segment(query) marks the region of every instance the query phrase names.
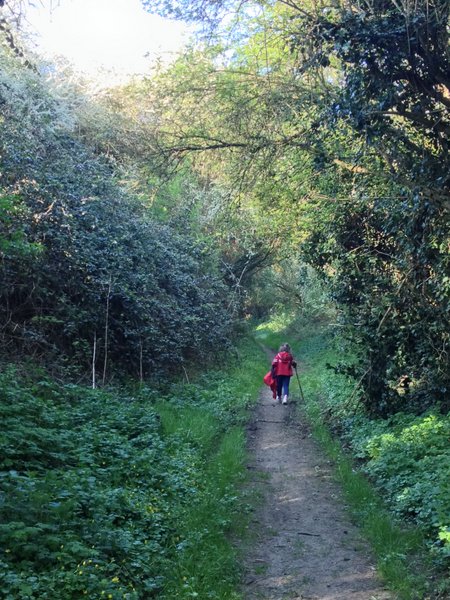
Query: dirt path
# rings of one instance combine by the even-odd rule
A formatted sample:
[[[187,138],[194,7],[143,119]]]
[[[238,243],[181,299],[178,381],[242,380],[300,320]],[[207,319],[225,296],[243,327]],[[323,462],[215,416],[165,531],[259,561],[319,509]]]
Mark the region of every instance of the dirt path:
[[[333,480],[330,465],[311,437],[307,427],[295,420],[294,406],[275,405],[269,389],[263,388],[254,420],[248,430],[251,462],[248,466],[253,475],[253,482],[262,491],[263,499],[255,515],[251,547],[247,554],[243,590],[244,600],[310,600],[379,600],[394,599],[383,588],[377,577],[364,543],[344,512],[340,490]]]

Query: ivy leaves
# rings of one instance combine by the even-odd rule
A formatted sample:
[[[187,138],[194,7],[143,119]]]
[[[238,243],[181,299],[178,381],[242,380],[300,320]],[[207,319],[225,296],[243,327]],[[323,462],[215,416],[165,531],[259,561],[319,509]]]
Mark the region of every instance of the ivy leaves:
[[[186,229],[163,225],[149,215],[148,198],[137,199],[127,185],[126,168],[108,153],[107,145],[98,142],[100,134],[79,107],[88,112],[86,97],[69,86],[65,94],[37,75],[26,70],[3,52],[0,57],[3,66],[0,88],[4,111],[0,126],[2,137],[1,169],[0,266],[2,285],[0,292],[0,311],[3,346],[20,353],[25,348],[46,360],[57,361],[61,366],[69,356],[85,372],[91,368],[94,340],[97,347],[94,367],[108,376],[114,366],[121,373],[143,378],[151,375],[155,369],[169,371],[201,349],[210,351],[227,346],[231,332],[227,289],[222,283],[215,257],[204,260],[204,249]],[[122,135],[122,121],[117,114],[117,135]],[[101,106],[91,109],[101,113]]]

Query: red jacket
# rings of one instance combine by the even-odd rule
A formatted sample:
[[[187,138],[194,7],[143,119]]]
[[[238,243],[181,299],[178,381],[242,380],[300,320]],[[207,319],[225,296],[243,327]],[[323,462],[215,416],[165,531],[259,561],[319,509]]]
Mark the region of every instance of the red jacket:
[[[274,367],[274,373],[276,376],[280,375],[291,376],[293,375],[293,371],[292,367],[294,360],[292,355],[288,352],[279,352],[275,357],[272,362],[272,366]]]

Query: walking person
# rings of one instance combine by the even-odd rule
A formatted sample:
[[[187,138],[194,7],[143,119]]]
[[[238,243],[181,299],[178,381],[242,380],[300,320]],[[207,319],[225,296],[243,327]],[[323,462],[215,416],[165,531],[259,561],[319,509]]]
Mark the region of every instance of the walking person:
[[[288,402],[290,377],[291,378],[293,374],[293,368],[296,368],[297,364],[292,355],[290,345],[285,343],[280,346],[279,351],[273,360],[271,370],[273,379],[276,379],[277,386],[276,391],[276,399],[278,403],[287,404]]]

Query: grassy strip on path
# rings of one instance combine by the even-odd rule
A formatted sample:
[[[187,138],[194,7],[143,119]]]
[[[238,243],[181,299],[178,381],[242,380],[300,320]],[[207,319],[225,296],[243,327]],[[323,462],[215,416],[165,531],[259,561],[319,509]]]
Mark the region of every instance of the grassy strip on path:
[[[370,543],[377,561],[377,568],[388,586],[401,598],[405,600],[448,597],[449,581],[445,578],[444,569],[447,553],[445,524],[449,517],[448,466],[450,458],[446,444],[450,421],[441,415],[433,415],[432,437],[425,437],[430,430],[430,418],[404,415],[399,427],[397,421],[370,420],[351,400],[355,384],[327,369],[327,364],[335,364],[347,358],[339,353],[326,326],[299,327],[295,323],[286,327],[291,319],[284,317],[259,326],[256,330],[256,339],[275,350],[285,340],[291,343],[297,359],[301,361],[300,376],[306,403],[299,408],[311,424],[314,434],[326,452],[334,461],[336,476],[341,485],[352,514]],[[420,455],[427,469],[429,486],[422,490],[424,476],[421,472]],[[405,517],[409,517],[416,510],[416,525],[406,525]],[[395,445],[396,460],[382,445],[388,446],[388,442]],[[404,505],[398,505],[398,497],[409,493],[411,497]],[[341,434],[340,440],[333,436],[331,426]],[[414,432],[416,437],[413,456],[411,438]],[[438,539],[432,544],[429,536],[434,533]],[[296,381],[291,381],[291,392],[295,393]],[[375,485],[369,482],[364,470],[368,473]],[[356,468],[357,460],[362,464],[362,468]],[[375,456],[369,457],[370,449]],[[388,453],[383,460],[383,451]]]
[[[56,383],[38,371],[23,377],[13,368],[0,376],[0,418],[3,424],[0,438],[0,587],[4,600],[70,600],[84,597],[133,600],[155,598],[170,600],[191,598],[232,600],[239,597],[235,592],[239,578],[238,558],[229,538],[245,519],[245,500],[237,490],[244,475],[244,427],[248,406],[256,400],[261,383],[263,357],[254,342],[246,342],[239,350],[241,359],[196,379],[194,383],[172,385],[161,394],[152,389],[133,390],[92,390],[79,386]]]
[[[231,540],[245,528],[250,507],[242,495],[241,484],[245,477],[245,437],[244,426],[248,418],[248,409],[257,399],[264,368],[264,359],[255,343],[248,339],[239,349],[239,366],[208,372],[194,384],[179,384],[171,387],[169,396],[155,406],[160,416],[166,439],[171,441],[175,454],[178,444],[194,450],[196,463],[194,470],[195,476],[191,497],[187,498],[177,520],[177,537],[176,552],[166,582],[163,596],[168,600],[176,598],[189,598],[235,600],[241,597],[236,591],[240,575],[240,570],[236,547]]]

